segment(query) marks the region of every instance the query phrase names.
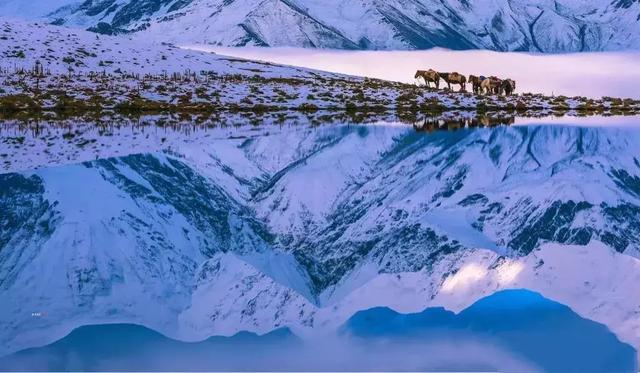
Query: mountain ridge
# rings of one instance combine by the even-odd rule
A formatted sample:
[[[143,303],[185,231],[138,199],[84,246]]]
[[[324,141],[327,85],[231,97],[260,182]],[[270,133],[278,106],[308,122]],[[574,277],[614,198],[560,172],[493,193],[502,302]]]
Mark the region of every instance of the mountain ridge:
[[[499,51],[525,51],[541,53],[636,50],[640,49],[640,36],[636,31],[640,25],[640,2],[624,0],[578,2],[574,0],[521,2],[512,0],[500,0],[490,4],[455,0],[394,0],[390,1],[370,0],[354,3],[338,0],[324,1],[308,0],[87,0],[80,4],[70,1],[51,13],[39,14],[55,24],[79,27],[106,34],[134,33],[142,39],[185,44],[207,44],[227,46],[285,46],[315,48],[358,49],[426,49],[436,47],[451,49],[487,49]],[[22,9],[13,7],[11,0],[4,0],[6,4],[0,1],[0,10],[6,9],[5,13],[26,14]]]

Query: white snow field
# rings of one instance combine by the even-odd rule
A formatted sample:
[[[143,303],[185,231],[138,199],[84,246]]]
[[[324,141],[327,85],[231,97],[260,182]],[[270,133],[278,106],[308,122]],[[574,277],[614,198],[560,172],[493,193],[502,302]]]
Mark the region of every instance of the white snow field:
[[[351,51],[292,48],[265,48],[255,47],[235,48],[185,44],[181,47],[189,49],[214,52],[232,56],[316,69],[333,72],[410,83],[414,83],[415,70],[432,68],[438,71],[456,71],[463,74],[508,77],[517,80],[517,92],[533,92],[548,95],[585,96],[596,98],[601,96],[640,98],[640,52],[603,52],[548,55],[510,52],[474,51],[453,51],[438,49],[423,51]]]
[[[117,37],[92,33],[84,30],[57,26],[42,22],[26,21],[0,16],[0,67],[11,72],[16,68],[33,69],[37,60],[42,64],[44,69],[56,74],[68,74],[70,67],[74,72],[103,71],[112,73],[116,70],[134,74],[155,74],[190,71],[197,72],[204,70],[217,72],[222,75],[237,74],[247,76],[256,74],[253,70],[259,69],[261,77],[281,77],[310,76],[311,70],[264,64],[253,64],[249,61],[238,61],[225,56],[182,49],[169,44],[122,36]]]

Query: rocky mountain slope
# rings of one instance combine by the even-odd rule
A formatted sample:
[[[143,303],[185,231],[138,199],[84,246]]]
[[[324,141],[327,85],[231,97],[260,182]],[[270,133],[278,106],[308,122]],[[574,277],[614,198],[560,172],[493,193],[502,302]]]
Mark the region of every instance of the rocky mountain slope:
[[[458,312],[482,297],[504,288],[528,288],[571,307],[580,315],[605,324],[623,340],[638,348],[638,282],[640,274],[638,221],[640,217],[640,158],[635,130],[544,126],[465,130],[428,134],[403,126],[355,126],[293,127],[289,130],[196,145],[175,146],[169,153],[140,154],[0,175],[0,251],[0,294],[6,301],[0,312],[2,353],[57,340],[79,325],[116,322],[137,323],[182,340],[201,340],[209,336],[246,330],[263,333],[285,325],[301,336],[337,327],[357,311],[384,305],[401,312],[415,312],[437,304]]]
[[[640,3],[632,0],[590,0],[586,1],[566,0],[527,0],[470,1],[452,0],[367,0],[356,2],[336,0],[88,0],[82,2],[70,1],[55,12],[39,14],[58,24],[86,28],[103,33],[119,33],[138,32],[143,40],[151,39],[179,43],[204,43],[229,46],[286,46],[347,49],[425,49],[435,47],[454,49],[489,49],[501,51],[567,52],[640,49]],[[34,15],[10,0],[1,0],[0,7],[8,15]]]

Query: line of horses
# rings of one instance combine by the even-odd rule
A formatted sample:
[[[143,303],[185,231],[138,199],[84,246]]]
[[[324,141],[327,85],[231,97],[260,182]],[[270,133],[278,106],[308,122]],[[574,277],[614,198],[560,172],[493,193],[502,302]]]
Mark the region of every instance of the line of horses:
[[[440,89],[440,80],[443,80],[447,85],[449,90],[452,90],[452,85],[460,85],[460,92],[466,92],[466,84],[471,83],[474,94],[479,94],[512,95],[516,89],[516,82],[511,79],[503,79],[493,76],[488,77],[471,75],[468,78],[465,76],[456,72],[449,73],[445,72],[438,72],[432,69],[427,70],[418,70],[413,78],[417,79],[422,78],[425,82],[427,88],[431,88],[430,82],[434,84],[435,89]]]

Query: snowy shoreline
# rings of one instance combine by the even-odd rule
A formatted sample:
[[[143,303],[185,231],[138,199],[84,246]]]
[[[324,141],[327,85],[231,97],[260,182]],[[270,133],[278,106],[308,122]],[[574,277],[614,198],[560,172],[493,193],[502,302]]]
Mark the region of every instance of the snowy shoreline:
[[[334,73],[306,68],[269,63],[182,49],[169,44],[144,43],[137,39],[113,37],[48,25],[0,19],[0,113],[20,113],[53,110],[72,113],[111,110],[119,112],[281,112],[292,111],[313,112],[319,110],[358,112],[402,111],[407,112],[438,112],[452,110],[476,110],[481,113],[502,110],[521,113],[534,110],[543,114],[563,114],[569,111],[608,115],[640,113],[640,99],[606,97],[595,99],[582,96],[549,96],[524,92],[509,96],[480,96],[469,93],[430,90],[413,84]]]

